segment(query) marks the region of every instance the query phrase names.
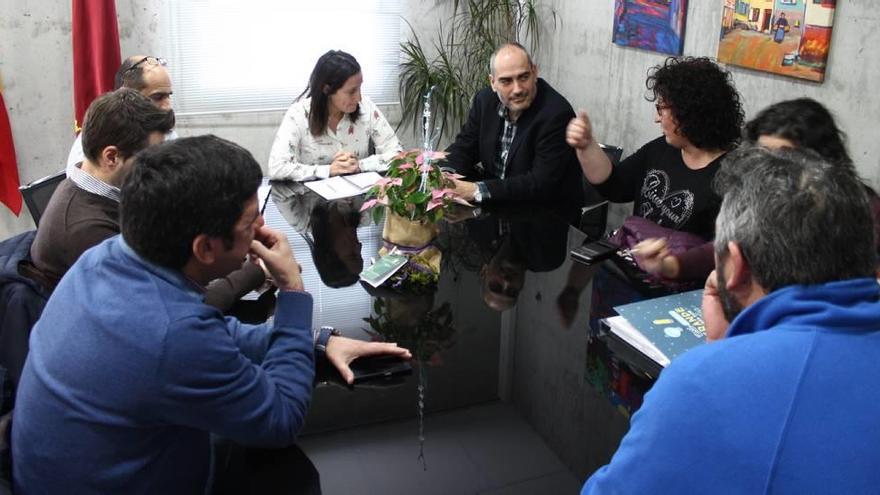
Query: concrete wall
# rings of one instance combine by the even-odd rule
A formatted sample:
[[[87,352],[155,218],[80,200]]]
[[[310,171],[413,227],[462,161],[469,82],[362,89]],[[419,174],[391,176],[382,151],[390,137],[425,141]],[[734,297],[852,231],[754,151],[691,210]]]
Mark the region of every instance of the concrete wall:
[[[665,55],[612,45],[613,1],[551,0],[564,22],[537,58],[543,76],[568,97],[573,106],[588,110],[600,140],[623,147],[627,155],[661,132],[653,121],[655,111],[652,104],[644,100],[646,72],[651,66],[662,63]],[[880,120],[880,96],[871,83],[880,73],[880,57],[870,55],[870,49],[880,43],[880,17],[875,4],[867,0],[838,1],[826,78],[823,85],[729,66],[744,101],[747,118],[751,118],[762,108],[777,101],[804,96],[815,98],[830,108],[849,137],[849,150],[862,175],[876,186],[880,185],[880,142],[876,128]],[[684,50],[685,55],[714,57],[718,48],[723,0],[690,0]]]
[[[0,73],[5,87],[3,92],[12,129],[18,164],[20,180],[22,184],[56,172],[62,169],[74,137],[73,114],[71,16],[71,2],[67,0],[0,0]],[[160,42],[156,35],[159,28],[161,1],[130,1],[118,0],[117,5],[120,39],[122,53],[149,52]],[[4,207],[0,207],[0,240],[23,230],[32,229],[34,225],[26,207],[17,218]]]
[[[0,0],[0,75],[5,85],[4,96],[12,125],[18,157],[20,178],[24,183],[60,170],[73,136],[70,0]],[[545,41],[545,48],[536,56],[543,76],[567,96],[575,107],[588,108],[601,140],[622,146],[629,152],[660,133],[653,121],[653,106],[643,100],[646,69],[663,61],[663,55],[611,45],[613,1],[550,0],[546,2],[558,11],[563,22]],[[872,90],[871,80],[880,74],[880,57],[871,56],[871,47],[880,46],[880,15],[868,0],[854,0],[839,3],[826,81],[820,85],[732,67],[749,116],[773,101],[809,95],[829,105],[850,137],[850,150],[863,176],[880,186],[880,141],[874,128],[880,115],[880,92]],[[257,114],[232,114],[180,118],[178,130],[182,136],[212,132],[248,147],[260,163],[265,163],[281,112]],[[122,53],[160,53],[164,8],[166,0],[117,0]],[[717,48],[722,0],[691,0],[684,48],[687,55],[714,55]],[[445,19],[448,5],[441,0],[424,2],[409,0],[404,4],[404,16],[430,39],[438,20]],[[26,210],[18,219],[0,207],[0,239],[34,226]],[[405,145],[414,145],[419,141],[409,132],[401,135]],[[394,107],[386,109],[390,120],[396,121],[398,113]]]

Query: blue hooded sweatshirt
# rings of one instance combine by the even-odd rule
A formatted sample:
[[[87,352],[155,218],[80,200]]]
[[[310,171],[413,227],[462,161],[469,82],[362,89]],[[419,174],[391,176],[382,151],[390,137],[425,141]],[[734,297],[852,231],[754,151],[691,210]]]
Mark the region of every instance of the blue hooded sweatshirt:
[[[693,349],[675,360],[662,374],[631,421],[631,427],[609,464],[592,475],[581,494],[608,493],[797,493],[878,493],[880,489],[880,388],[880,284],[871,277],[810,286],[790,286],[771,293],[744,310],[731,324],[726,339]]]

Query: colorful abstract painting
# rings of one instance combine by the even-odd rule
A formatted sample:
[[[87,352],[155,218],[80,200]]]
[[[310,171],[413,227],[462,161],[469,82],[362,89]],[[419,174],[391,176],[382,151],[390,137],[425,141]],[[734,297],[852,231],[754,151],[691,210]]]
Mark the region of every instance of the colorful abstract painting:
[[[831,37],[836,0],[721,0],[724,2],[721,37],[717,58],[721,62],[773,73],[820,82],[824,80]]]
[[[615,12],[613,38],[615,44],[639,48],[678,56],[682,53],[687,11],[687,0],[615,0]]]

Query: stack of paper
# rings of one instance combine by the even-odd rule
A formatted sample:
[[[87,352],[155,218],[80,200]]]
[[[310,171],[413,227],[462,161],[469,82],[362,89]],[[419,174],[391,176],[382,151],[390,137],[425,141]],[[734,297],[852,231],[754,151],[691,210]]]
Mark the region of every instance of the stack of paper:
[[[360,195],[364,193],[378,181],[382,178],[377,172],[363,172],[363,173],[341,176],[336,176],[321,180],[305,182],[306,186],[327,200],[331,200]]]

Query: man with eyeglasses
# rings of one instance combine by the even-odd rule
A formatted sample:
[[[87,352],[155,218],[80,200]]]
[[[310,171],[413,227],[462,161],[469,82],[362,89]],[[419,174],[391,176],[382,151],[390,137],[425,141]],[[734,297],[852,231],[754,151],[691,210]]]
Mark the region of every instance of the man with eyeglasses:
[[[538,75],[538,68],[524,47],[516,43],[507,43],[498,48],[489,61],[491,87],[484,88],[475,96],[466,122],[453,144],[447,148],[449,165],[466,178],[456,181],[456,189],[465,199],[479,203],[515,200],[520,201],[535,200],[582,204],[582,181],[575,153],[565,143],[565,125],[575,114],[567,100]]]
[[[126,59],[119,68],[115,76],[114,89],[118,89],[122,87],[134,89],[149,99],[159,109],[165,111],[172,111],[172,97],[173,93],[170,75],[166,67],[167,63],[165,59],[152,56],[134,55]],[[67,161],[66,167],[67,175],[71,176],[71,168],[76,167],[84,158],[82,143],[82,133],[80,133],[72,145]],[[165,135],[165,140],[176,139],[178,134],[173,129]]]

